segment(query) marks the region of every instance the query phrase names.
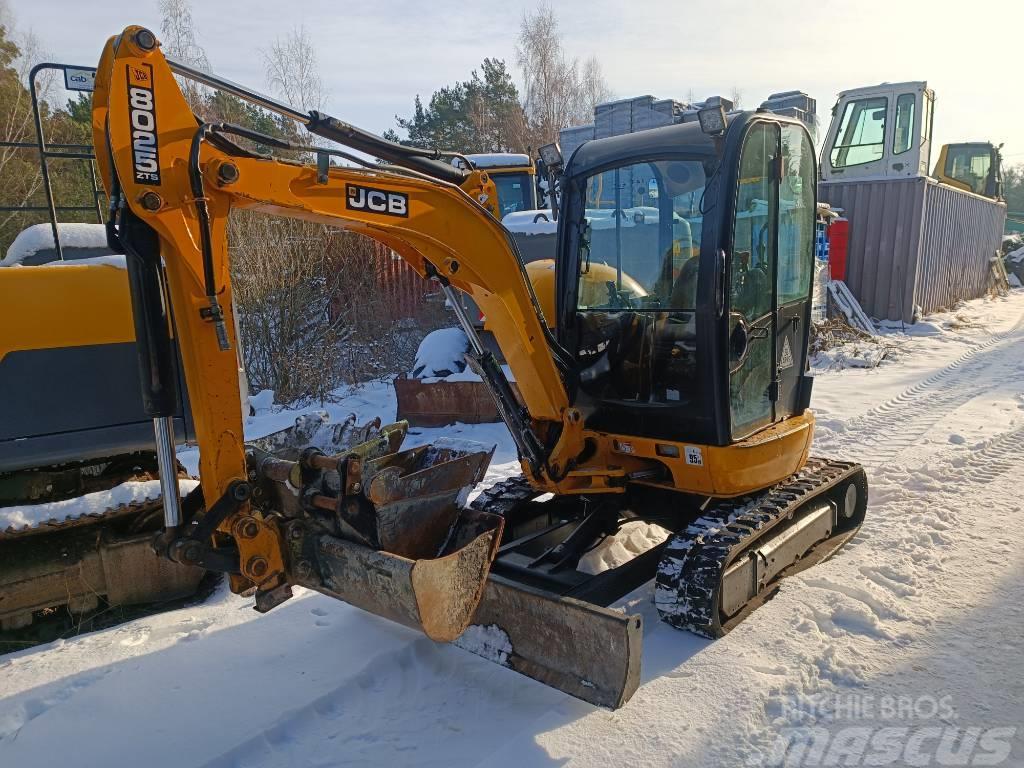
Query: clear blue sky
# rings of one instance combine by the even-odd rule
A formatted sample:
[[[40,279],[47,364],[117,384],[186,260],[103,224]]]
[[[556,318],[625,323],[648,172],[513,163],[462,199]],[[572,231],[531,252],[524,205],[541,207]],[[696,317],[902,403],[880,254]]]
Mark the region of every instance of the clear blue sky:
[[[617,97],[650,94],[681,99],[691,92],[698,98],[739,88],[746,106],[756,105],[771,92],[801,88],[816,99],[824,130],[837,91],[884,81],[927,80],[937,93],[935,141],[1003,140],[1008,163],[1024,163],[1024,101],[1017,93],[1023,63],[1019,41],[1024,25],[1024,3],[1019,0],[864,0],[854,3],[831,0],[791,0],[783,3],[729,0],[678,0],[626,3],[619,0],[562,0],[555,4],[570,55],[597,55]],[[303,24],[317,47],[330,113],[378,133],[394,125],[394,113],[409,114],[414,96],[466,77],[487,55],[506,59],[513,71],[515,37],[523,12],[536,6],[531,2],[396,1],[310,0],[295,3],[261,0],[193,0],[198,42],[205,48],[215,72],[262,90],[264,81],[260,51],[292,27]],[[75,0],[11,0],[11,8],[20,26],[33,28],[48,55],[59,60],[87,64],[95,62],[106,38],[133,22],[160,29],[156,0],[105,0],[98,4]]]

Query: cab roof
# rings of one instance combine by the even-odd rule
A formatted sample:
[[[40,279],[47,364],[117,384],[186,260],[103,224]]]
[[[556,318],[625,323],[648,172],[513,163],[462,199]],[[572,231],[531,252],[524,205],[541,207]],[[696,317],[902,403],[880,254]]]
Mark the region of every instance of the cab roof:
[[[631,158],[653,158],[677,154],[684,150],[695,155],[711,157],[717,155],[713,138],[702,132],[697,121],[681,123],[605,138],[589,140],[580,145],[568,161],[565,175],[572,176],[588,175],[600,167],[627,164]]]

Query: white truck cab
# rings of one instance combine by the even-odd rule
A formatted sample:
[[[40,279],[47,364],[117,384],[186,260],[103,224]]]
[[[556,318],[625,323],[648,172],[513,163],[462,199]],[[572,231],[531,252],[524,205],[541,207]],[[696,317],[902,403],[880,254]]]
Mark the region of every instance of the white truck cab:
[[[820,166],[822,181],[835,182],[850,180],[900,178],[927,176],[929,171],[934,93],[923,80],[898,83],[886,83],[841,92],[832,112],[832,119],[823,146]]]

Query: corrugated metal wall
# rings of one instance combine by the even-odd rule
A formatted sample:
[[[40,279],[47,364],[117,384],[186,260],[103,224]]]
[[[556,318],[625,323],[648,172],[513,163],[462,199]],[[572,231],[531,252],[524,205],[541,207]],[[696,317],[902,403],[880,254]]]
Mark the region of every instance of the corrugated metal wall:
[[[823,183],[819,187],[819,199],[841,209],[851,222],[846,282],[867,313],[875,318],[911,322],[917,305],[924,314],[986,293],[990,259],[999,246],[1006,206],[938,184],[933,179],[921,178]]]
[[[392,320],[416,316],[425,304],[427,295],[439,290],[438,284],[420,277],[407,263],[382,244],[375,244],[375,253],[377,265],[377,280],[384,290],[386,300],[385,305],[379,308]]]
[[[982,296],[988,290],[991,258],[999,251],[1006,218],[1006,206],[946,186],[929,179],[917,287],[915,301],[925,313],[954,304],[958,300]]]

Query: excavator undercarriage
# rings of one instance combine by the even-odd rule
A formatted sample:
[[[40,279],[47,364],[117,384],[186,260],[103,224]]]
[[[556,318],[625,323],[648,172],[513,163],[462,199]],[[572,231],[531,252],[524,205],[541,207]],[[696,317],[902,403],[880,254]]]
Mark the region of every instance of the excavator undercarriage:
[[[596,705],[616,708],[628,701],[640,683],[643,617],[613,607],[634,590],[655,579],[654,603],[668,624],[712,638],[723,635],[774,594],[783,577],[827,559],[858,531],[866,509],[867,487],[863,469],[852,463],[811,458],[801,472],[762,492],[735,499],[700,498],[641,487],[616,497],[546,497],[519,475],[484,489],[470,505],[463,505],[467,492],[483,478],[493,449],[466,441],[437,443],[401,450],[407,427],[400,423],[383,427],[378,436],[335,457],[311,448],[292,461],[249,446],[247,457],[254,488],[251,516],[236,523],[241,537],[258,519],[279,527],[287,544],[284,582],[257,590],[256,609],[269,610],[290,596],[292,585],[312,589],[422,632],[438,642],[448,642]],[[614,536],[622,524],[640,520],[668,527],[670,538],[622,564],[594,575],[577,569],[582,556],[605,536]],[[180,554],[184,562],[202,561],[202,554]],[[184,537],[197,546],[203,535]]]

